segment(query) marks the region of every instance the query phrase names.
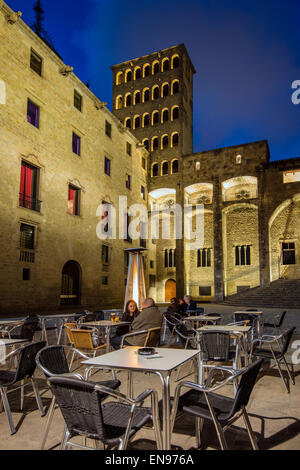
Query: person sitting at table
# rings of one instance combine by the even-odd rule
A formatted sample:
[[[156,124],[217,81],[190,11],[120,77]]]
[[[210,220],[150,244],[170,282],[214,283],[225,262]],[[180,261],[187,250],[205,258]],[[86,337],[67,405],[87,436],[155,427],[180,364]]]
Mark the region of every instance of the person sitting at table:
[[[127,301],[124,312],[120,319],[121,322],[128,322],[132,323],[134,319],[138,316],[140,312],[136,303],[133,299],[131,299]],[[130,325],[122,325],[117,328],[116,332],[116,336],[121,336],[129,332],[130,328]]]
[[[197,306],[195,301],[193,301],[190,295],[185,295],[184,298],[184,305],[183,307],[185,312],[196,310]]]
[[[160,327],[162,323],[162,314],[156,306],[154,300],[151,298],[146,298],[142,303],[142,309],[138,316],[133,320],[131,332],[137,332],[143,330],[147,330],[150,328]],[[133,346],[143,346],[147,335],[147,333],[142,334],[126,338],[123,343],[124,345]],[[111,338],[111,344],[114,349],[119,349],[123,338],[122,336],[117,336],[117,335]]]
[[[167,310],[167,314],[177,314],[183,317],[187,316],[184,310],[184,303],[183,299],[178,299],[175,297],[174,297],[170,299],[170,305],[169,305]]]

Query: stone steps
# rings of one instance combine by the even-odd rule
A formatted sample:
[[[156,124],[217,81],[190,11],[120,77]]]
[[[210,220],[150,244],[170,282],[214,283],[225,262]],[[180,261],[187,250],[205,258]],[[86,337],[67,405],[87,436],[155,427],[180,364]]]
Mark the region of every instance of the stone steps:
[[[233,305],[247,307],[262,307],[271,308],[275,307],[282,308],[300,309],[300,280],[288,280],[280,279],[264,287],[258,287],[227,297],[226,300],[220,303],[227,305]]]

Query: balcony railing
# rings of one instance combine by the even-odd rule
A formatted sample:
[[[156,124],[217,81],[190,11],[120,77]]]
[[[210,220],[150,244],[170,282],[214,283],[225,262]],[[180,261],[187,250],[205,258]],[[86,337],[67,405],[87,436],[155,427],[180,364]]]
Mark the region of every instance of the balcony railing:
[[[19,196],[19,205],[22,207],[33,210],[39,212],[40,212],[41,206],[41,201],[38,200],[34,198],[27,196],[24,194],[20,193]]]
[[[20,253],[19,261],[22,262],[30,263],[34,263],[35,259],[35,253],[33,251],[21,250]]]

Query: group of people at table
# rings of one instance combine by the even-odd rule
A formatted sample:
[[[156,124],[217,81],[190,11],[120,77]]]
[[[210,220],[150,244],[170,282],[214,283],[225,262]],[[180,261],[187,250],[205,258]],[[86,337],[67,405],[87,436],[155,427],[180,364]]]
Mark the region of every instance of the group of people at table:
[[[128,300],[123,314],[120,319],[121,322],[128,322],[128,325],[120,325],[117,329],[115,335],[110,339],[111,345],[114,349],[119,349],[122,341],[122,336],[128,333],[129,331],[134,332],[151,329],[150,328],[160,327],[162,323],[162,315],[152,298],[147,298],[143,300],[140,311],[136,303],[133,299]],[[186,311],[196,310],[196,302],[193,301],[190,296],[186,296],[182,299],[172,298],[168,307],[167,313],[177,313],[183,317],[187,316]],[[139,346],[143,344],[146,338],[146,333],[140,335],[129,337],[123,340],[123,345],[134,346]]]

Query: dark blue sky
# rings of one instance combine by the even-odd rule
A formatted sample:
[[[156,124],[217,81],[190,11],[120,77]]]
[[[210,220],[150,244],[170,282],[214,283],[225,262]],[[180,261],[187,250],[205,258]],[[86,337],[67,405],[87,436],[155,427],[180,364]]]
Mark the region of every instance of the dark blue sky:
[[[285,158],[300,157],[300,105],[294,105],[291,100],[292,90],[291,85],[294,80],[300,80],[300,0],[95,0],[42,0],[46,15],[45,27],[53,38],[55,46],[65,63],[74,67],[74,71],[84,83],[90,79],[92,91],[111,108],[112,94],[112,73],[109,66],[182,43],[186,46],[196,70],[194,78],[194,152],[264,139],[268,139],[270,147],[272,160]],[[32,6],[34,0],[6,0],[10,7],[23,12],[23,20],[28,24],[32,23],[33,17]]]

